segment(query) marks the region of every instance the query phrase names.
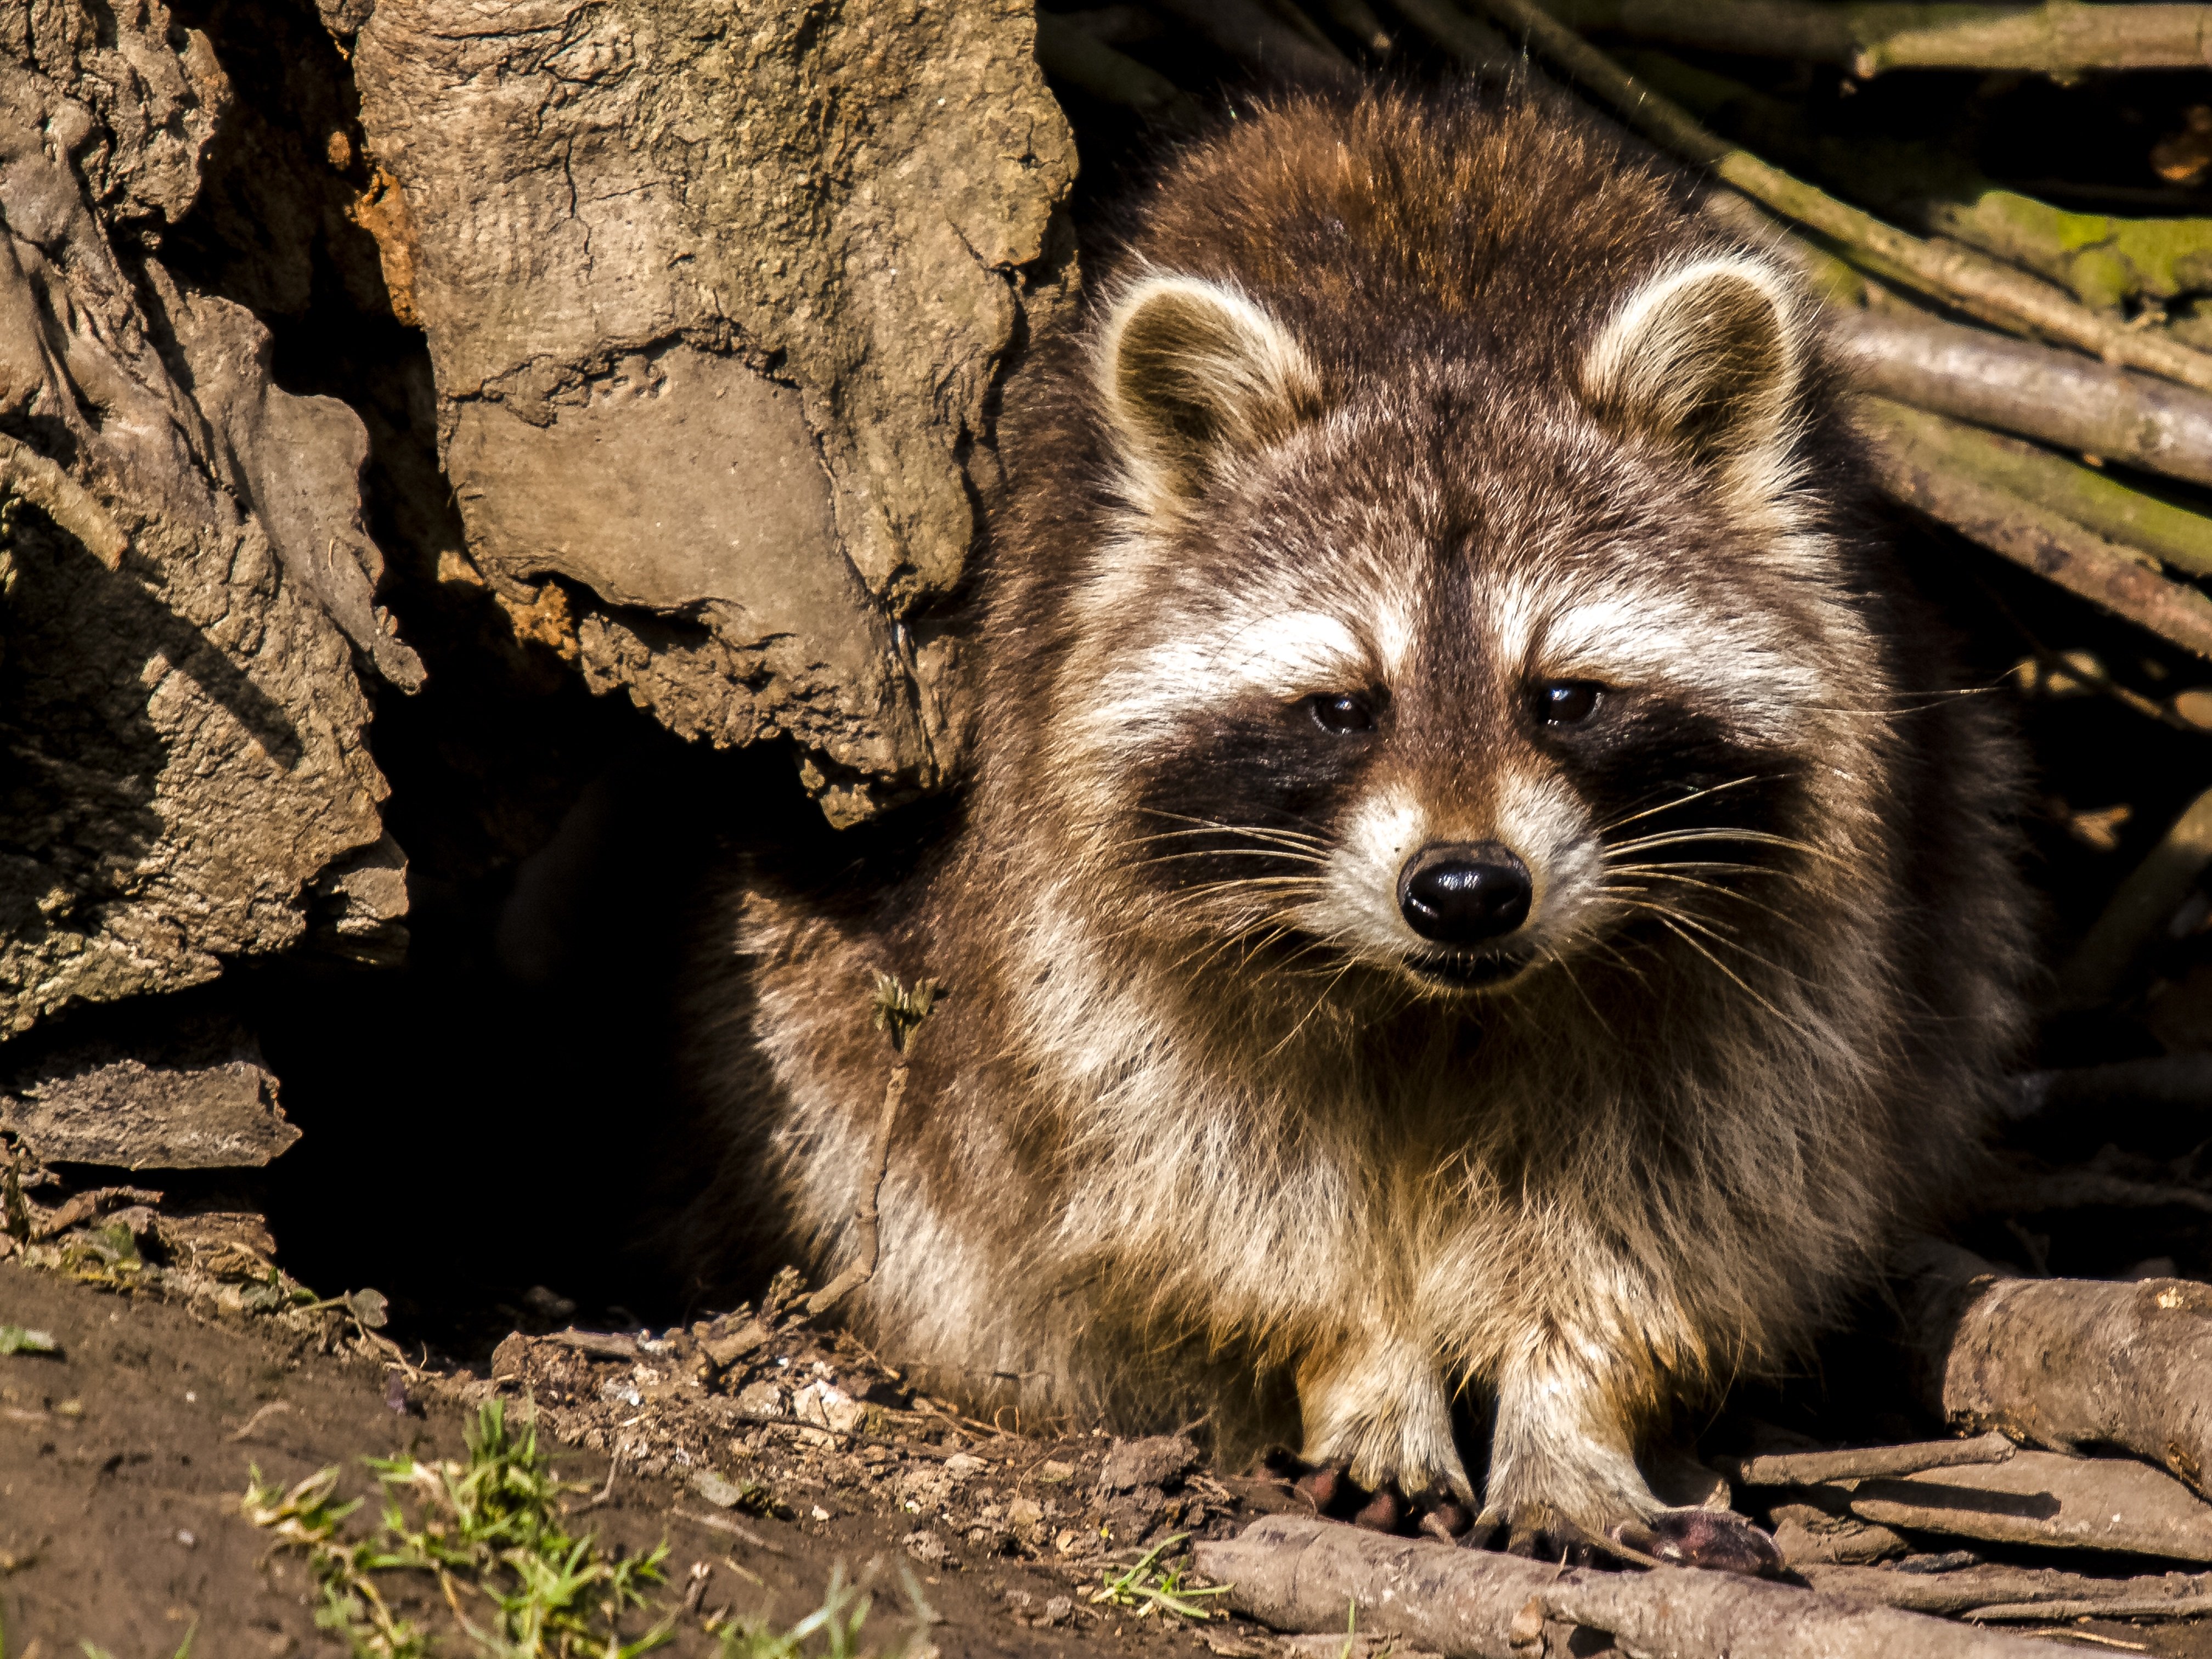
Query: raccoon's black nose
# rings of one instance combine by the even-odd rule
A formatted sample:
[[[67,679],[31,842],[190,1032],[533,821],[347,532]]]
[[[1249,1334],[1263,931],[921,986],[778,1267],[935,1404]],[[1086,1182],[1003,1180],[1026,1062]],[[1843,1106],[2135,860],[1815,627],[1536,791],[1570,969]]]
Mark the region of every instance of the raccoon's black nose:
[[[1398,887],[1401,909],[1409,926],[1424,938],[1448,945],[1471,946],[1511,933],[1527,919],[1532,895],[1531,875],[1521,859],[1500,842],[1433,845],[1415,854],[1404,867]]]

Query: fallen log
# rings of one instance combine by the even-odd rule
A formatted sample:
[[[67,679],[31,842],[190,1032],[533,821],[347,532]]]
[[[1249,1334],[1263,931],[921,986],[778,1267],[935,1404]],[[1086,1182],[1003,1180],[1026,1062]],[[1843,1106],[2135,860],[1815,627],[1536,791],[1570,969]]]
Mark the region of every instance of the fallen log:
[[[1522,1659],[1593,1651],[1575,1632],[1601,1632],[1629,1652],[1694,1659],[2046,1659],[2047,1650],[2030,1639],[1953,1625],[1911,1612],[1732,1574],[1664,1567],[1638,1574],[1577,1569],[1427,1541],[1397,1539],[1311,1518],[1264,1516],[1236,1540],[1197,1546],[1197,1569],[1212,1581],[1231,1584],[1230,1606],[1279,1630],[1344,1632],[1349,1617],[1360,1632],[1389,1635],[1456,1659]]]
[[[2212,398],[2144,380],[2078,356],[1929,317],[1863,310],[1831,315],[1828,331],[1854,383],[1865,391],[1936,413],[2197,483],[2212,484]]]
[[[1996,1430],[2030,1444],[2063,1451],[2093,1446],[2117,1448],[2166,1468],[2203,1495],[2212,1465],[2212,1285],[2172,1279],[2122,1282],[2017,1279],[1966,1250],[1927,1240],[1899,1264],[1905,1328],[1916,1347],[1923,1398],[1951,1425],[1978,1431]]]

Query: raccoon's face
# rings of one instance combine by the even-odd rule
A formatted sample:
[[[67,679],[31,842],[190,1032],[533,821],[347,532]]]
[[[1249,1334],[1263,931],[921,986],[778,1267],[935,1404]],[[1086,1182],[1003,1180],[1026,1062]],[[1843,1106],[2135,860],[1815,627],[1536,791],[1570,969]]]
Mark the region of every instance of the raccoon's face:
[[[1723,959],[1767,877],[1799,855],[1807,758],[1837,675],[1832,640],[1855,629],[1796,489],[1801,351],[1794,295],[1764,264],[1722,258],[1662,274],[1629,295],[1579,358],[1571,385],[1532,386],[1443,353],[1381,384],[1356,369],[1324,377],[1290,329],[1228,288],[1155,276],[1125,292],[1103,331],[1098,368],[1124,471],[1119,532],[1078,592],[1083,635],[1055,718],[1055,752],[1080,791],[1097,855],[1119,867],[1132,926],[1221,960],[1297,964],[1326,975],[1364,966],[1438,995],[1496,987],[1574,952],[1646,937]]]

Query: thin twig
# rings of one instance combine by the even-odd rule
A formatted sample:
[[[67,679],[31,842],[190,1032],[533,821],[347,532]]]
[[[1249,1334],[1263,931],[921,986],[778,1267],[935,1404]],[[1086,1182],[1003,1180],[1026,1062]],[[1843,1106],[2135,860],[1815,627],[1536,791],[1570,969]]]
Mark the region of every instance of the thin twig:
[[[677,1507],[671,1511],[677,1517],[730,1534],[769,1553],[781,1557],[788,1557],[789,1552],[727,1516],[697,1513]]]

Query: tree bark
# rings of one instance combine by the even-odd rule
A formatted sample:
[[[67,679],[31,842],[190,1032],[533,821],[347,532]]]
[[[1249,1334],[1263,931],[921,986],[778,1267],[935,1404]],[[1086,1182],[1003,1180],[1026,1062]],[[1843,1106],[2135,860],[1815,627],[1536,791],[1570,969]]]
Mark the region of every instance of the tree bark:
[[[229,88],[204,39],[155,3],[108,8],[72,0],[38,0],[0,21],[0,523],[10,698],[0,712],[0,741],[10,761],[0,808],[0,1035],[15,1034],[71,1006],[175,990],[214,978],[228,961],[286,950],[342,906],[337,885],[386,846],[379,808],[387,788],[363,741],[370,710],[363,676],[419,685],[422,667],[374,599],[382,557],[362,528],[359,473],[368,445],[360,419],[333,399],[291,396],[271,383],[268,332],[243,307],[192,289],[150,250],[190,212]],[[405,914],[404,886],[388,883],[356,921],[387,937]]]
[[[961,723],[954,641],[917,613],[957,588],[997,476],[988,409],[1017,344],[1069,297],[1070,246],[1057,212],[1073,177],[1073,140],[1035,63],[1033,13],[1018,0],[923,10],[874,0],[830,13],[791,0],[732,15],[702,0],[521,0],[487,15],[465,0],[377,6],[351,43],[363,125],[396,202],[378,226],[387,277],[426,333],[436,380],[440,445],[477,568],[522,605],[550,578],[563,584],[577,620],[563,646],[597,690],[623,690],[672,730],[726,745],[789,735],[811,752],[806,775],[836,823],[866,817],[888,796],[943,783],[957,763]]]

